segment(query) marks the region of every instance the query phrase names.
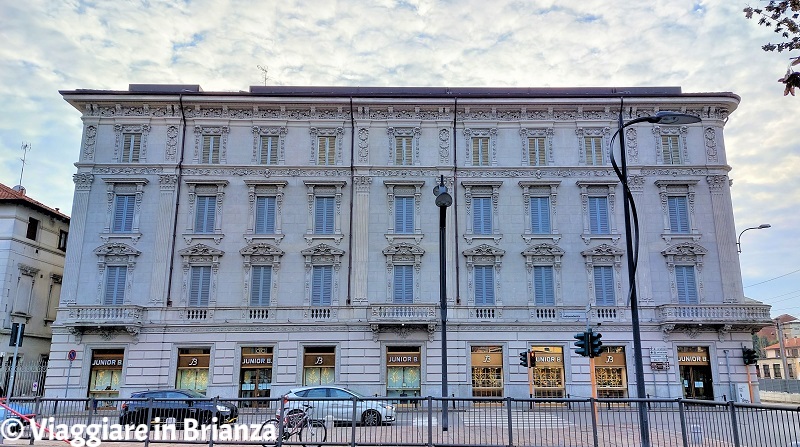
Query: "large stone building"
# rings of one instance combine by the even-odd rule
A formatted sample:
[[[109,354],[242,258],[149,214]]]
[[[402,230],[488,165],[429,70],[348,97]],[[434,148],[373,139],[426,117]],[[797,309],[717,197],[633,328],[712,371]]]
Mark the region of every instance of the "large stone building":
[[[51,343],[51,325],[55,321],[61,288],[70,217],[27,196],[22,186],[9,187],[0,183],[0,279],[0,357],[0,393],[5,396],[9,390],[12,367],[16,373],[13,395],[38,395],[42,393],[44,373]],[[15,324],[25,326],[21,345],[15,349],[9,341]],[[16,351],[18,363],[12,362]]]
[[[670,109],[701,117],[700,123],[677,127],[639,123],[625,130],[631,187],[640,219],[641,248],[637,276],[646,391],[653,396],[718,398],[748,391],[740,347],[751,344],[751,331],[769,323],[768,306],[744,298],[738,262],[723,127],[740,100],[732,93],[685,94],[678,88],[591,89],[254,87],[245,92],[205,92],[193,85],[131,85],[128,91],[77,90],[60,92],[82,115],[84,132],[78,158],[70,245],[47,382],[50,395],[111,397],[149,388],[183,387],[226,397],[274,396],[298,385],[337,383],[371,395],[439,395],[442,357],[439,306],[439,216],[432,192],[442,175],[455,200],[445,219],[449,389],[456,396],[529,396],[528,370],[519,365],[519,351],[535,350],[534,393],[538,396],[590,396],[589,359],[574,354],[573,335],[591,325],[602,333],[606,353],[595,362],[600,396],[636,396],[627,276],[622,186],[611,166],[609,148],[623,97],[625,121]]]

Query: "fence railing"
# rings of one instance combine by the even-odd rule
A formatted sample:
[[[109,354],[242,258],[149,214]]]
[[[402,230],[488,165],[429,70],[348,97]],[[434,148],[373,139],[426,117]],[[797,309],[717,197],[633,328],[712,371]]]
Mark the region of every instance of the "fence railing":
[[[643,413],[647,414],[651,447],[707,447],[795,447],[800,444],[800,407],[675,399],[593,399],[437,398],[431,397],[409,398],[319,399],[296,400],[270,399],[47,399],[39,397],[14,399],[10,406],[15,413],[35,415],[20,433],[32,443],[48,435],[43,426],[58,434],[61,423],[66,433],[86,441],[132,442],[147,446],[151,444],[265,445],[409,446],[638,447],[642,445],[639,417]],[[293,422],[304,408],[309,405],[307,426],[302,427]],[[281,421],[270,434],[264,423],[273,417]],[[128,424],[132,429],[120,431],[115,424]],[[255,437],[269,434],[277,436],[266,440]],[[443,419],[446,406],[447,427]],[[315,437],[307,437],[316,430]]]
[[[800,394],[800,380],[796,379],[759,379],[759,387],[760,391],[777,392],[796,394]]]

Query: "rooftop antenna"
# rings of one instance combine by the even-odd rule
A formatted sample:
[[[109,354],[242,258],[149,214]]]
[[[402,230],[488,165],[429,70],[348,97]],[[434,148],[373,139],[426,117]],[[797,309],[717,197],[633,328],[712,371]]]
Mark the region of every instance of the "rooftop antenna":
[[[267,79],[271,80],[273,79],[268,76],[268,68],[266,68],[260,65],[257,65],[257,68],[262,71],[263,74],[263,78],[264,86],[267,86]]]
[[[22,161],[22,166],[20,176],[19,185],[22,185],[22,180],[24,172],[24,168],[26,163],[26,156],[28,151],[31,150],[31,145],[28,143],[23,142],[21,148],[23,152],[23,156],[20,160]]]

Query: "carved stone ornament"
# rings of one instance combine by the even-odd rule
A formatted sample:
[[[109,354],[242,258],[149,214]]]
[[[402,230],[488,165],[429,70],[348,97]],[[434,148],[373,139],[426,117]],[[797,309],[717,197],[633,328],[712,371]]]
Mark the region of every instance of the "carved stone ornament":
[[[284,251],[281,250],[273,245],[265,243],[258,243],[256,244],[252,244],[240,250],[240,254],[244,255],[255,256],[272,256],[279,257],[284,255]]]
[[[698,244],[690,242],[686,242],[684,243],[676,244],[662,251],[662,255],[667,256],[692,257],[701,256],[707,254],[708,250]]]
[[[463,255],[470,257],[501,257],[505,255],[505,250],[485,244],[482,244],[476,247],[464,250]]]
[[[556,245],[543,243],[544,244],[540,244],[534,245],[526,249],[522,253],[522,255],[527,257],[550,256],[552,257],[557,256],[561,256],[566,252]]]
[[[615,257],[620,256],[625,252],[621,249],[607,244],[602,244],[586,251],[580,252],[584,256],[600,256]]]
[[[141,255],[141,252],[123,243],[107,243],[97,248],[93,251],[96,255],[109,257],[116,256],[137,256]]]
[[[179,251],[178,252],[179,255],[185,257],[192,257],[196,256],[207,257],[216,257],[221,256],[225,253],[218,249],[208,246],[204,244],[197,244],[186,248]]]

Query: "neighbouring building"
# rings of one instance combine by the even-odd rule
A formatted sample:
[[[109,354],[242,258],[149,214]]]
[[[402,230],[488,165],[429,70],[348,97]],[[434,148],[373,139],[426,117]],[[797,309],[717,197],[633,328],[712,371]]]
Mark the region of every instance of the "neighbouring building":
[[[786,365],[784,369],[781,353],[781,347],[780,343],[776,343],[765,348],[766,356],[758,360],[757,365],[758,377],[768,379],[798,379],[797,371],[800,371],[800,338],[795,337],[789,338],[784,338],[783,354],[786,361]]]
[[[66,215],[27,196],[23,186],[9,187],[0,183],[0,280],[0,317],[2,321],[0,332],[0,385],[5,396],[9,389],[12,365],[16,372],[14,396],[42,395],[44,374],[50,351],[52,333],[51,329],[56,316],[61,289],[70,218]],[[10,346],[13,323],[24,324],[22,343],[17,350],[17,365],[13,363],[15,348]]]
[[[744,298],[738,261],[723,127],[740,101],[733,93],[682,93],[678,87],[594,88],[435,88],[255,87],[239,92],[205,92],[197,85],[131,85],[127,91],[74,90],[60,92],[83,116],[83,141],[77,151],[72,229],[47,383],[50,396],[124,397],[141,389],[181,387],[226,397],[274,397],[296,386],[337,383],[369,395],[412,396],[440,394],[442,353],[439,305],[439,215],[432,191],[442,177],[454,200],[445,217],[448,387],[454,396],[529,396],[528,370],[519,365],[518,352],[534,351],[533,389],[536,396],[590,396],[590,359],[574,354],[573,335],[590,325],[603,334],[604,354],[595,361],[599,396],[635,396],[634,354],[644,358],[645,387],[651,396],[717,399],[747,392],[748,374],[741,357],[741,346],[752,346],[751,333],[770,323],[769,306]],[[700,123],[681,126],[638,124],[625,129],[630,185],[638,211],[641,239],[637,273],[643,352],[633,353],[627,279],[622,186],[613,169],[609,149],[618,121],[622,96],[624,120],[675,110],[702,118]]]

